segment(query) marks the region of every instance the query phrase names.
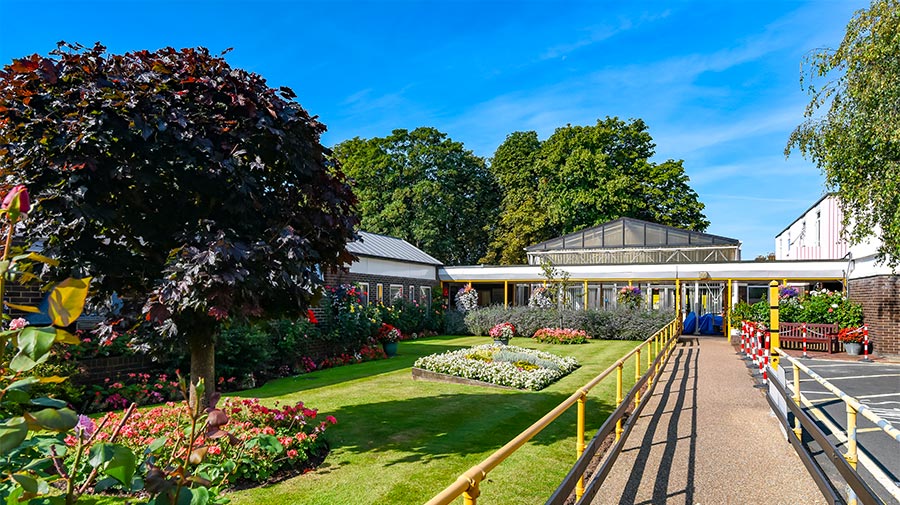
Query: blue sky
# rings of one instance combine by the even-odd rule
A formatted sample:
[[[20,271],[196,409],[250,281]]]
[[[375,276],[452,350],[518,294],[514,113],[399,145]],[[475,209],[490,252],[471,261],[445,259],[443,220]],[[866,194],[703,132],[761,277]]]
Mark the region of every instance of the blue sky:
[[[858,0],[780,1],[650,2],[450,1],[324,2],[82,1],[55,2],[0,0],[0,62],[7,64],[15,57],[50,51],[60,39],[87,45],[99,40],[113,52],[203,45],[217,52],[233,46],[227,58],[232,65],[261,73],[272,86],[290,85],[303,106],[329,126],[323,141],[328,146],[354,136],[385,136],[394,128],[436,127],[485,158],[513,131],[536,130],[542,139],[566,124],[591,124],[607,115],[645,120],[657,145],[656,161],[681,158],[711,222],[709,232],[742,240],[745,260],[774,250],[774,236],[824,193],[823,179],[818,169],[796,152],[787,160],[782,153],[790,133],[801,120],[808,97],[799,85],[801,60],[813,48],[836,47],[853,12],[869,4]]]

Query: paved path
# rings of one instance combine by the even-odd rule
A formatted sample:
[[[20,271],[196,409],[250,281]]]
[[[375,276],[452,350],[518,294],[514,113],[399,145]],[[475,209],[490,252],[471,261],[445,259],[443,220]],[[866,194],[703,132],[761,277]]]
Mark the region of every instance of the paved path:
[[[770,505],[781,504],[821,504],[825,502],[794,450],[781,434],[778,422],[772,415],[762,392],[753,388],[753,382],[744,364],[723,337],[685,337],[670,357],[669,362],[614,468],[592,504],[667,504],[706,505],[759,503]]]

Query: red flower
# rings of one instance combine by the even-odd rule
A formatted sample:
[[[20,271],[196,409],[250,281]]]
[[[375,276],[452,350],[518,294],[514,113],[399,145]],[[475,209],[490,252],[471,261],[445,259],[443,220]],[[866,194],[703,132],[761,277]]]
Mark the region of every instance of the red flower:
[[[30,209],[30,198],[27,189],[24,185],[16,185],[11,189],[2,202],[2,210],[13,210],[23,213],[27,213]]]
[[[314,313],[311,309],[308,309],[307,314],[308,320],[313,324],[318,324],[318,321]]]

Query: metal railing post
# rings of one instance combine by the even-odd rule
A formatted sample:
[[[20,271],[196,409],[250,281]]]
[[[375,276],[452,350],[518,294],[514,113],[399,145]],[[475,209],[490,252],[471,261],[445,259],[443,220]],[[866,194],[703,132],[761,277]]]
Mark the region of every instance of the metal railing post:
[[[793,400],[797,406],[802,406],[801,403],[802,399],[800,391],[800,368],[795,364],[793,365],[794,385],[794,393]],[[799,417],[794,416],[794,423],[795,425],[793,430],[798,439],[802,441],[802,426]]]
[[[846,406],[847,416],[847,452],[845,458],[855,472],[857,468],[858,457],[857,450],[857,410],[847,402]],[[856,493],[848,485],[848,505],[857,505],[858,502]]]
[[[647,371],[649,372],[651,368],[653,358],[654,358],[652,350],[652,342],[648,344],[647,353]],[[653,374],[649,374],[648,377],[648,387],[647,385],[648,391],[653,384]]]
[[[577,406],[577,433],[576,456],[576,462],[582,455],[585,448],[585,421],[586,399],[586,392],[582,391],[582,396],[578,399]],[[584,492],[584,476],[580,477],[576,486],[576,501],[580,500]]]
[[[463,499],[464,505],[476,505],[478,496],[480,495],[479,484],[476,480],[470,480],[470,487],[464,491],[463,495]]]
[[[635,366],[635,385],[637,385],[640,380],[641,376],[641,353],[639,348],[636,353]],[[641,399],[640,390],[639,388],[635,393],[635,399],[634,404],[635,408],[639,407]]]
[[[620,361],[617,366],[616,381],[617,379],[616,392],[616,406],[617,408],[623,403],[623,367],[624,363]],[[620,440],[623,430],[621,416],[616,423],[616,430],[615,441],[617,442]]]

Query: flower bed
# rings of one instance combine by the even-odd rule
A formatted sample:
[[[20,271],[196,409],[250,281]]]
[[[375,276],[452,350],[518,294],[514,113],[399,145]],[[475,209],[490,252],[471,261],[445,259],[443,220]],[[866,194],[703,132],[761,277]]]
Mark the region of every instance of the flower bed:
[[[557,328],[542,328],[537,330],[532,338],[542,343],[559,344],[582,344],[587,342],[589,337],[585,331],[568,328],[563,329]]]
[[[513,346],[504,346],[487,344],[470,348],[422,357],[415,362],[414,367],[435,372],[521,389],[540,390],[576,369],[579,365],[575,359],[570,357],[562,358],[549,353]]]
[[[229,419],[222,427],[230,435],[208,440],[201,436],[194,443],[194,448],[207,447],[202,463],[215,466],[222,465],[229,470],[224,477],[226,482],[233,483],[238,480],[263,482],[277,472],[293,470],[301,471],[311,466],[311,461],[322,457],[328,448],[321,436],[329,426],[338,423],[332,415],[317,421],[317,410],[306,408],[302,402],[271,408],[260,404],[258,399],[226,398],[219,406]],[[145,457],[147,447],[159,447],[152,452],[159,461],[169,461],[173,451],[184,451],[186,410],[185,403],[170,402],[147,410],[135,410],[121,429],[117,442],[133,450],[139,459]],[[119,424],[122,412],[106,414],[110,417],[92,442],[101,443],[109,440],[114,427]],[[76,446],[76,435],[70,435],[65,439],[68,446]]]

